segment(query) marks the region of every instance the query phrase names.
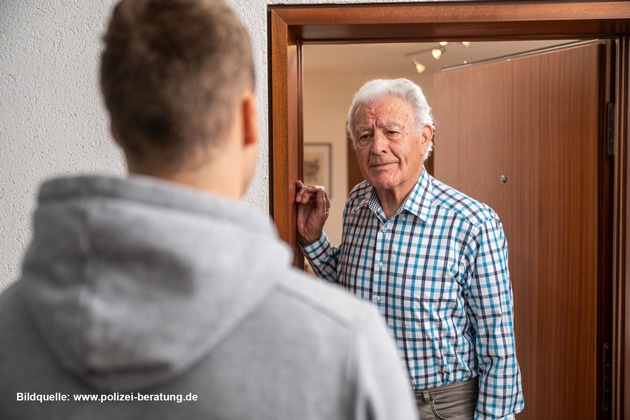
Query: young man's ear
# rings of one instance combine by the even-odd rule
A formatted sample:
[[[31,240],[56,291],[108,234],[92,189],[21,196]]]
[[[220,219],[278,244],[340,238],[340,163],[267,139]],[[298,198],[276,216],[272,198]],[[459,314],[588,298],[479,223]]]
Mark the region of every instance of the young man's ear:
[[[243,95],[242,103],[243,121],[243,134],[244,146],[254,146],[258,147],[259,137],[259,133],[257,115],[256,98],[252,92],[248,92]]]
[[[112,123],[110,121],[109,127],[112,138],[117,145],[122,148],[122,144],[121,143],[118,135]]]
[[[243,139],[242,141],[243,173],[241,189],[241,196],[244,194],[253,178],[258,158],[259,150],[259,134],[257,117],[256,102],[255,96],[252,92],[248,92],[243,95],[241,102],[243,131],[242,132]]]

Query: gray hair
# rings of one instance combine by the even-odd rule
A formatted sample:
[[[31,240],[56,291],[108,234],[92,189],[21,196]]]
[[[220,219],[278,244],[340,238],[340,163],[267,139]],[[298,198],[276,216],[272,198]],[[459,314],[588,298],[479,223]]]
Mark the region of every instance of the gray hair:
[[[356,142],[354,131],[354,115],[359,107],[364,104],[388,96],[397,96],[408,102],[411,106],[415,113],[417,134],[421,135],[424,126],[428,125],[434,128],[434,123],[430,108],[420,86],[405,78],[399,78],[397,79],[374,79],[364,84],[355,94],[348,112],[347,123],[347,133],[354,147]],[[433,139],[431,139],[429,146],[424,156],[424,161],[428,158],[433,148]]]

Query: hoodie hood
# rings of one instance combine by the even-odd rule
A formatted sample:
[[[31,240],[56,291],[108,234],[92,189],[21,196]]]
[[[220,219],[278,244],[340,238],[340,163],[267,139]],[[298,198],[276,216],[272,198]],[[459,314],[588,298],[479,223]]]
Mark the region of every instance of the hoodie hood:
[[[281,270],[287,271],[291,260],[290,250],[278,239],[269,219],[239,203],[147,177],[133,176],[126,179],[94,176],[51,180],[42,186],[34,219],[33,238],[24,260],[22,285],[28,309],[45,341],[62,365],[90,384],[104,391],[129,391],[164,383],[186,370],[206,355],[261,303],[274,287]]]

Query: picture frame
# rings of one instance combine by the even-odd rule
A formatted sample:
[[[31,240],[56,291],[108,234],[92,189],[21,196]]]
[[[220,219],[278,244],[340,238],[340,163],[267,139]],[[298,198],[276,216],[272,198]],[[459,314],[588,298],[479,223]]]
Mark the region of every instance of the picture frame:
[[[324,187],[329,197],[332,197],[332,157],[331,150],[332,148],[330,143],[305,143],[303,151],[303,181],[305,185],[315,185]]]

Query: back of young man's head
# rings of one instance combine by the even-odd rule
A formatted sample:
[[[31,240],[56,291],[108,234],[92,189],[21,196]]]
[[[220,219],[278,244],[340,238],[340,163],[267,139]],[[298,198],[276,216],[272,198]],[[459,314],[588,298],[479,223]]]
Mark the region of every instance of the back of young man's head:
[[[234,116],[234,111],[244,90],[254,90],[254,70],[250,38],[245,27],[224,0],[121,0],[114,8],[104,40],[105,46],[102,56],[100,73],[101,87],[115,137],[123,149],[129,165],[138,172],[151,173],[155,168],[164,173],[179,171],[190,157],[200,153],[209,153],[221,146]]]

